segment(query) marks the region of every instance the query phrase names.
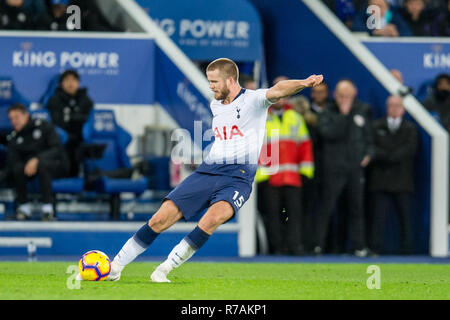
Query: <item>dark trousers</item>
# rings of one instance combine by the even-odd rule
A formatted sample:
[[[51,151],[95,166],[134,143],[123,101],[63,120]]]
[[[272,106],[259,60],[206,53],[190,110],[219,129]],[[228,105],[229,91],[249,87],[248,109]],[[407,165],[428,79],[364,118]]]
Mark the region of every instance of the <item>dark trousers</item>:
[[[42,196],[42,203],[52,203],[53,197],[52,189],[51,185],[52,179],[62,177],[66,175],[68,170],[59,161],[53,161],[39,160],[38,167],[36,175],[31,177],[26,176],[24,172],[25,163],[20,162],[15,164],[12,171],[12,181],[16,194],[18,205],[28,202],[27,182],[37,176],[39,182],[40,192]]]
[[[412,235],[410,219],[411,199],[411,194],[406,192],[393,193],[389,192],[372,192],[373,214],[371,236],[371,246],[373,251],[380,252],[381,250],[386,220],[391,210],[391,203],[393,203],[397,214],[400,227],[401,251],[402,254],[411,254],[411,243]]]
[[[301,231],[302,225],[301,190],[299,187],[288,186],[276,187],[268,185],[266,195],[266,227],[270,250],[271,253],[282,253],[299,254],[303,252],[303,247]]]
[[[362,250],[366,245],[365,236],[363,203],[364,187],[364,171],[360,168],[356,168],[347,172],[331,172],[326,174],[324,178],[322,204],[319,216],[319,220],[317,233],[318,237],[317,242],[318,246],[323,248],[330,228],[330,221],[337,208],[339,197],[345,193],[345,202],[347,210],[345,220],[349,223],[349,227],[351,235],[353,250]]]
[[[66,143],[65,148],[65,150],[67,154],[69,161],[69,174],[67,174],[71,177],[77,177],[79,174],[80,162],[81,164],[80,157],[80,150],[81,140],[70,140]]]

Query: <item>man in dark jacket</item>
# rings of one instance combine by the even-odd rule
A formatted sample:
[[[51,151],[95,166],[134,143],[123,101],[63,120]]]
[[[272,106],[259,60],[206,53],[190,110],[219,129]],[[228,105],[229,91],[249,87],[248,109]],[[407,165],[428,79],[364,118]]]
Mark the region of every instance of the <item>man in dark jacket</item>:
[[[436,112],[439,116],[442,126],[450,133],[450,75],[445,73],[437,76],[434,83],[433,90],[432,94],[423,102],[424,105],[429,111]]]
[[[50,123],[40,119],[32,120],[25,106],[20,104],[13,104],[8,111],[8,116],[14,129],[7,137],[8,142],[7,161],[8,174],[11,178],[16,194],[18,207],[16,216],[18,220],[23,220],[28,219],[31,215],[31,209],[27,195],[27,183],[29,179],[38,176],[43,206],[42,205],[43,220],[52,220],[54,216],[51,182],[54,178],[64,177],[68,172],[67,158],[58,135],[54,128]]]
[[[364,169],[370,161],[373,154],[371,131],[366,107],[356,100],[356,86],[349,80],[341,80],[336,86],[334,95],[335,99],[319,116],[318,125],[318,130],[323,142],[324,197],[321,208],[318,235],[318,244],[315,249],[315,253],[322,253],[328,231],[331,217],[337,206],[338,198],[347,190],[347,203],[354,254],[358,256],[366,256],[368,252],[365,241],[363,200],[364,184]]]
[[[414,160],[418,146],[418,132],[416,126],[412,123],[403,119],[405,111],[401,97],[395,96],[390,96],[387,101],[387,116],[373,122],[373,130],[375,153],[369,176],[369,189],[372,195],[373,205],[373,216],[371,238],[371,248],[375,253],[380,252],[385,222],[389,209],[390,200],[394,201],[399,219],[401,234],[402,253],[407,254],[411,252],[411,230],[410,219],[411,197],[414,190]]]
[[[28,30],[33,29],[33,24],[32,17],[26,10],[23,5],[23,0],[0,0],[0,30]]]
[[[432,36],[432,22],[435,17],[433,12],[426,9],[426,5],[424,0],[405,0],[403,7],[400,11],[403,18],[408,25],[411,31],[413,36]]]
[[[93,107],[93,103],[87,94],[87,88],[79,88],[79,76],[77,72],[73,70],[67,70],[60,76],[60,84],[47,104],[47,108],[49,112],[53,123],[63,129],[68,133],[68,140],[66,144],[66,149],[70,162],[70,176],[78,176],[80,159],[78,153],[79,147],[83,140],[82,133],[82,128],[89,115]]]

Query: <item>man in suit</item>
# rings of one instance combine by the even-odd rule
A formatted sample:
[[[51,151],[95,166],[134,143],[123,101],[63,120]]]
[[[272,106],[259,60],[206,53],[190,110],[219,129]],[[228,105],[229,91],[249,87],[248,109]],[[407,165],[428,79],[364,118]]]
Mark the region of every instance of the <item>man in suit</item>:
[[[390,96],[386,101],[387,116],[373,122],[373,132],[375,152],[369,177],[369,189],[371,193],[374,207],[371,237],[371,249],[376,253],[380,253],[383,236],[383,231],[387,215],[390,210],[390,201],[394,202],[400,225],[401,233],[401,253],[406,254],[411,253],[411,230],[410,219],[411,197],[414,190],[414,160],[418,145],[418,131],[414,124],[404,119],[405,110],[403,106],[402,98],[398,96]]]

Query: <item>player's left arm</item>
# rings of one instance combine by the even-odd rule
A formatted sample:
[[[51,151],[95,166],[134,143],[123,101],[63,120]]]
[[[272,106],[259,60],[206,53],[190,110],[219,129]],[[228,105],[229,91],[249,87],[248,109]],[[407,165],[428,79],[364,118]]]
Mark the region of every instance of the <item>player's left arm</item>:
[[[323,80],[323,75],[310,75],[307,79],[299,80],[284,80],[280,81],[268,90],[266,94],[266,98],[273,103],[277,102],[279,99],[291,96],[299,92],[305,88],[309,87],[313,87],[319,85]]]

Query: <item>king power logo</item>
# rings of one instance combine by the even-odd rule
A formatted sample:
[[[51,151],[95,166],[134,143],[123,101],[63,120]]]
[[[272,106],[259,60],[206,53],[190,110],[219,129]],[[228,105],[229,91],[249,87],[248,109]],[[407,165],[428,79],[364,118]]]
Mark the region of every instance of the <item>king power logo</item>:
[[[17,68],[32,67],[40,67],[51,68],[55,67],[66,68],[73,68],[77,69],[82,68],[109,69],[119,69],[119,54],[116,52],[95,52],[63,51],[59,53],[52,51],[17,50],[12,52],[12,66]]]

